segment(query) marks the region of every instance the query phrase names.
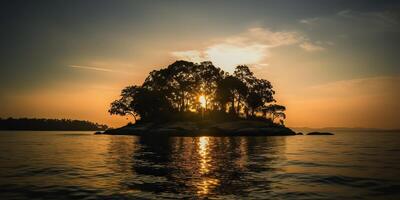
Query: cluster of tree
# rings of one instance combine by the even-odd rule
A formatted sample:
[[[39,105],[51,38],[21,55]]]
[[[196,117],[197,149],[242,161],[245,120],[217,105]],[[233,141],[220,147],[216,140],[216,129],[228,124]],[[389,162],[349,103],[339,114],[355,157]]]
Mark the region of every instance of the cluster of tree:
[[[58,130],[73,131],[90,131],[105,130],[108,128],[107,125],[103,125],[87,121],[80,120],[60,119],[50,119],[22,118],[16,119],[12,118],[2,119],[0,117],[0,130],[33,130],[54,131]]]
[[[130,115],[134,117],[135,121],[139,120],[150,121],[167,119],[176,114],[182,113],[219,112],[242,118],[252,118],[262,116],[269,119],[273,122],[279,119],[281,123],[283,123],[285,107],[280,105],[272,104],[276,101],[273,96],[275,93],[270,82],[268,80],[256,78],[247,66],[243,65],[237,66],[232,75],[215,66],[209,61],[198,64],[186,61],[177,61],[167,67],[159,70],[152,71],[141,86],[129,86],[123,89],[121,93],[120,98],[111,103],[110,114],[121,115]],[[200,96],[204,102],[199,101]]]

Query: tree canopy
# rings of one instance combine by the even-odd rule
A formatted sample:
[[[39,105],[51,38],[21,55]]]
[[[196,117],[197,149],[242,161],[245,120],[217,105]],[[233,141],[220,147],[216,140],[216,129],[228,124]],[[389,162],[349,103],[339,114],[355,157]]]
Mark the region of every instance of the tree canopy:
[[[271,84],[268,80],[256,78],[249,68],[244,65],[237,66],[232,75],[215,66],[209,61],[198,64],[181,60],[173,63],[165,68],[158,70],[152,70],[141,86],[129,86],[123,89],[119,99],[112,102],[108,113],[118,115],[129,115],[133,116],[135,120],[151,121],[168,120],[179,114],[188,113],[195,115],[201,112],[212,113],[221,113],[241,118],[265,117],[269,119],[273,122],[279,117],[284,118],[284,109],[277,109],[272,112],[270,108],[271,105],[279,106],[276,104],[270,104],[276,101],[273,96],[275,93]],[[199,97],[205,102],[201,104]]]

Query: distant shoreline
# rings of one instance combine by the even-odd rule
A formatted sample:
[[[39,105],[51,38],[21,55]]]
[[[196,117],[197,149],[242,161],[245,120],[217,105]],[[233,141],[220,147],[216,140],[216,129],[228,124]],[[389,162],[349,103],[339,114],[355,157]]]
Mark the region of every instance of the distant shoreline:
[[[45,132],[50,132],[65,131],[77,132],[80,131],[90,132],[97,131],[104,131],[102,130],[17,130],[13,129],[15,130],[11,129],[0,129],[0,132],[11,131],[9,132],[25,131],[40,132],[40,131]]]
[[[10,118],[4,119],[0,118],[0,130],[7,131],[99,131],[108,129],[107,125],[100,124],[88,121],[83,120],[61,119],[47,119],[43,118],[39,119],[35,118]]]
[[[400,129],[389,129],[371,128],[356,128],[338,127],[330,127],[318,128],[300,127],[288,127],[294,130],[311,131],[325,131],[344,132],[400,132]]]

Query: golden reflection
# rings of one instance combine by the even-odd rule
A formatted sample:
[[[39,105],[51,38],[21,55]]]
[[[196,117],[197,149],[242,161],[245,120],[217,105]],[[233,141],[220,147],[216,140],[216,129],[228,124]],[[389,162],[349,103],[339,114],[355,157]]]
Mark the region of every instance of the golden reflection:
[[[218,179],[210,178],[206,178],[208,179],[204,179],[198,186],[199,189],[197,193],[203,195],[209,194],[210,193],[210,189],[214,188],[215,186],[219,184],[219,180]]]
[[[209,194],[211,189],[215,188],[219,183],[219,180],[215,178],[207,176],[210,171],[211,167],[211,163],[210,146],[210,137],[200,137],[198,141],[199,164],[200,169],[199,171],[201,176],[201,180],[200,181],[197,185],[198,190],[197,193],[203,195]]]
[[[240,139],[239,137],[239,148],[238,148],[240,156],[239,157],[237,160],[237,163],[240,168],[245,168],[248,160],[248,154],[247,150],[248,146],[247,142],[247,138],[245,138],[241,137]]]
[[[199,140],[198,147],[199,145],[200,163],[200,172],[201,174],[205,174],[209,172],[209,152],[208,145],[209,147],[209,137],[200,137]]]

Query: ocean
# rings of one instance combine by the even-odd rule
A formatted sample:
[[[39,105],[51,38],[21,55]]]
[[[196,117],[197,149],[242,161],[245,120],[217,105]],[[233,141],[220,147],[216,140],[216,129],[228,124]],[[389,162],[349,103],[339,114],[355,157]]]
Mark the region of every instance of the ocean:
[[[390,132],[337,132],[332,136],[287,136],[265,137],[169,137],[157,138],[129,136],[94,135],[93,132],[37,131],[0,131],[0,199],[127,199],[307,199],[400,199],[400,133]]]

